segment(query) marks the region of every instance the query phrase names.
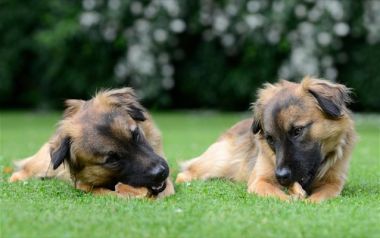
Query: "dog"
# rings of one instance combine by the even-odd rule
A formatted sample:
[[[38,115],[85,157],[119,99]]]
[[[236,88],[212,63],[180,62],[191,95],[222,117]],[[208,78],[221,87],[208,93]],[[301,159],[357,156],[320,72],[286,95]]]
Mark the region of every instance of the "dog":
[[[199,157],[183,163],[182,170],[176,178],[176,183],[187,182],[195,179],[226,178],[238,181],[246,181],[248,185],[248,192],[263,196],[269,196],[276,197],[282,200],[290,200],[296,198],[306,199],[311,202],[319,202],[338,196],[342,190],[346,180],[350,158],[355,142],[356,134],[351,113],[347,107],[350,100],[350,90],[343,85],[316,78],[306,77],[299,83],[295,83],[284,80],[274,84],[267,84],[258,91],[257,101],[252,105],[253,111],[253,119],[246,119],[236,124],[226,132]]]
[[[119,89],[100,91],[96,96],[89,100],[66,100],[66,109],[55,133],[48,142],[44,144],[35,155],[17,162],[19,170],[11,175],[9,181],[13,182],[33,178],[56,178],[72,182],[74,186],[82,190],[96,194],[111,194],[134,197],[163,197],[174,193],[174,187],[169,178],[169,168],[164,156],[160,132],[147,111],[138,101],[133,89],[127,87]]]

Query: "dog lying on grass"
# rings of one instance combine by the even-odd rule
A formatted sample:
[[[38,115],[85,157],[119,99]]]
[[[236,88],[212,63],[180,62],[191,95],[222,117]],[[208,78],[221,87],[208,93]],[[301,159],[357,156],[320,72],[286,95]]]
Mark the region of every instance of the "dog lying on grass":
[[[55,178],[72,181],[76,188],[96,194],[112,194],[130,197],[160,197],[169,195],[174,193],[174,188],[169,178],[169,167],[164,158],[160,133],[149,114],[137,100],[133,90],[129,88],[124,88],[100,92],[89,101],[77,100],[66,100],[67,107],[55,133],[51,138],[35,155],[17,162],[19,170],[10,177],[11,182],[33,178]]]
[[[340,84],[336,84],[323,80],[306,77],[301,83],[295,83],[284,81],[274,84],[267,84],[258,93],[258,100],[253,104],[254,118],[241,121],[228,130],[200,156],[184,163],[182,172],[178,174],[176,182],[187,182],[195,179],[226,178],[238,181],[248,181],[248,193],[254,193],[260,196],[272,196],[285,200],[293,199],[294,197],[303,199],[308,195],[308,201],[319,202],[338,196],[341,192],[345,183],[351,154],[354,144],[356,135],[351,114],[346,105],[350,100],[348,88]],[[284,188],[288,188],[286,193]]]

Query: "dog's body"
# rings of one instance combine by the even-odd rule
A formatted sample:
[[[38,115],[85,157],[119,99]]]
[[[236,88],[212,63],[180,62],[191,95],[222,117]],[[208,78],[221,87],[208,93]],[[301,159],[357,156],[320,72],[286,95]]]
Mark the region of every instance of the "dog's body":
[[[174,193],[174,188],[168,176],[169,169],[164,157],[160,132],[156,127],[151,117],[147,112],[138,102],[131,87],[101,92],[89,101],[75,100],[66,100],[67,108],[56,132],[48,142],[44,144],[36,154],[16,163],[19,170],[10,177],[11,182],[33,178],[56,178],[71,181],[77,188],[97,194],[108,193],[135,197],[139,197],[138,191],[147,196],[166,196]]]
[[[195,179],[224,178],[248,182],[248,192],[257,194],[261,196],[272,196],[287,200],[295,196],[303,198],[307,191],[309,195],[308,201],[319,202],[339,195],[345,183],[351,153],[356,137],[353,120],[345,104],[349,101],[349,90],[342,85],[330,83],[324,80],[305,78],[300,84],[283,81],[274,85],[268,84],[259,91],[258,99],[254,105],[254,118],[241,121],[226,132],[200,156],[184,163],[182,170],[177,177],[177,182],[186,182]],[[283,187],[288,188],[290,196],[283,191]]]

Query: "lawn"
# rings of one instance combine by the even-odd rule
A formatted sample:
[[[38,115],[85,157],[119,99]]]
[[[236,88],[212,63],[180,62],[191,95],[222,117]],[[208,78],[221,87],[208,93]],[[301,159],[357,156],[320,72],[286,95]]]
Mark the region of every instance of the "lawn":
[[[157,201],[120,199],[111,196],[97,197],[77,191],[65,183],[58,181],[30,181],[11,184],[6,182],[9,175],[3,171],[13,160],[31,155],[46,141],[54,130],[59,114],[55,113],[1,112],[0,131],[0,195],[1,237],[30,237],[34,238],[53,237],[328,237],[380,237],[380,116],[370,115],[356,117],[357,127],[360,137],[354,153],[348,182],[343,192],[342,196],[319,205],[307,204],[300,202],[284,203],[275,199],[261,198],[246,193],[246,184],[221,180],[188,183],[176,186],[177,194],[171,197]],[[174,113],[153,113],[154,117],[164,136],[165,151],[171,167],[173,179],[178,172],[178,162],[198,155],[226,129],[235,122],[250,115],[248,114],[225,114],[205,112],[178,112]]]

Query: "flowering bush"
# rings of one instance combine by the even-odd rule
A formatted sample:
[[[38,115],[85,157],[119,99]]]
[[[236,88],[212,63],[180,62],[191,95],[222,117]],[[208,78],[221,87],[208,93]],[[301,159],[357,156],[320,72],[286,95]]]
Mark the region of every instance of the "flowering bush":
[[[80,18],[81,24],[85,30],[98,32],[105,40],[123,42],[126,54],[120,58],[114,68],[115,80],[130,83],[139,89],[144,98],[156,98],[165,91],[171,91],[178,95],[185,95],[192,98],[182,100],[184,106],[198,106],[205,105],[216,106],[221,103],[228,107],[234,107],[239,98],[244,108],[252,98],[255,87],[265,81],[272,81],[278,78],[297,80],[308,74],[335,80],[339,79],[339,68],[350,60],[350,54],[345,47],[348,39],[362,37],[366,39],[366,44],[374,45],[380,42],[380,1],[303,0],[273,1],[251,0],[247,1],[239,0],[222,1],[216,0],[183,1],[179,0],[130,1],[112,0],[104,1],[83,0],[83,12]],[[205,72],[195,72],[197,68]]]
[[[48,1],[19,3],[10,1],[1,9],[0,21],[5,26],[18,25],[13,29],[23,29],[19,31],[9,30],[0,26],[0,43],[8,50],[0,51],[0,57],[5,63],[0,63],[0,77],[3,81],[0,89],[2,102],[21,103],[40,104],[47,101],[52,102],[51,97],[86,97],[88,93],[100,87],[130,85],[136,88],[146,104],[164,107],[208,107],[230,109],[246,109],[250,101],[254,100],[256,88],[266,81],[275,81],[280,78],[298,81],[307,74],[342,82],[355,89],[357,99],[354,108],[359,109],[380,110],[380,101],[376,89],[380,87],[380,75],[377,70],[380,57],[380,1],[302,0],[273,1],[267,0],[130,0],[96,0],[66,1],[52,0]],[[9,100],[10,96],[21,91],[25,97]],[[28,44],[14,44],[15,39],[22,39]],[[28,74],[29,83],[23,81],[23,74]],[[15,81],[23,86],[16,87]],[[24,14],[31,8],[30,14]]]

